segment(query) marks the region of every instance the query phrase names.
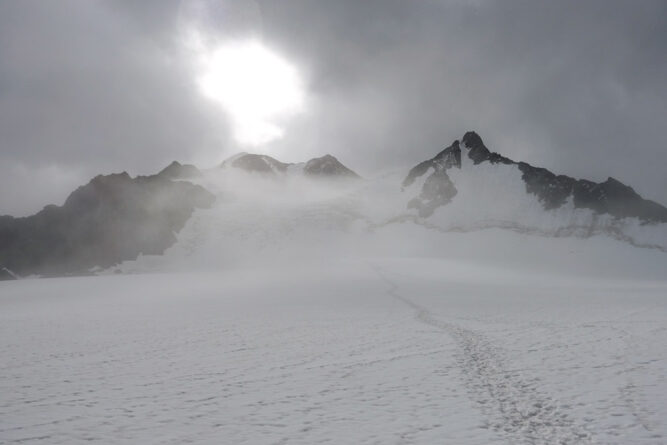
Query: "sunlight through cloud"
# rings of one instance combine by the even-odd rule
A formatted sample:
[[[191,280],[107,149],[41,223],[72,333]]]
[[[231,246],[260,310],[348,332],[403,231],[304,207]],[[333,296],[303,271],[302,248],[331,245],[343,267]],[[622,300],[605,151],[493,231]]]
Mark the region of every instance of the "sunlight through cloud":
[[[233,121],[235,139],[241,144],[257,146],[283,137],[286,119],[304,110],[304,93],[301,79],[296,68],[287,61],[256,40],[225,43],[209,50],[200,38],[194,46],[199,53],[199,71],[196,81],[202,95],[220,105]]]

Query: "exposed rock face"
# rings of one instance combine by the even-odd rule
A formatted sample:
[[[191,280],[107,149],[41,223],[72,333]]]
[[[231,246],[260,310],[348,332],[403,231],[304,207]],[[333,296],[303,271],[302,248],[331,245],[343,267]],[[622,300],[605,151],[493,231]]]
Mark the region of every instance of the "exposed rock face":
[[[429,217],[438,207],[448,204],[457,194],[457,190],[446,171],[452,167],[461,168],[461,151],[458,139],[449,147],[440,152],[433,158],[419,164],[413,168],[403,182],[403,187],[409,187],[417,178],[422,176],[431,170],[433,171],[427,178],[418,197],[411,199],[407,207],[416,209],[421,217]]]
[[[625,185],[610,176],[605,182],[599,183],[583,180],[575,181],[572,191],[576,207],[589,208],[599,213],[608,213],[612,215],[621,217],[628,216],[634,216],[647,221],[667,222],[667,209],[656,202],[644,199],[630,187]]]
[[[468,150],[468,157],[472,160],[475,165],[485,161],[491,162],[493,164],[501,163],[510,165],[514,163],[511,159],[504,157],[499,154],[494,152],[490,152],[476,132],[467,132],[462,139],[462,143]]]
[[[168,179],[191,179],[201,177],[202,175],[201,171],[193,165],[187,164],[181,164],[175,160],[156,175]]]
[[[526,191],[539,197],[539,198],[546,210],[557,208],[563,205],[571,194],[575,180],[565,175],[556,175],[548,170],[543,168],[534,167],[523,162],[517,164],[522,174],[522,178],[526,185]]]
[[[575,208],[589,209],[599,214],[608,214],[618,218],[636,217],[645,222],[667,222],[667,209],[656,202],[644,199],[628,186],[611,177],[604,182],[598,183],[582,179],[577,179],[563,175],[557,175],[546,169],[533,166],[524,162],[516,162],[497,153],[491,152],[484,144],[479,135],[474,132],[467,132],[461,140],[468,158],[472,161],[474,166],[484,163],[511,165],[515,166],[520,170],[527,192],[537,196],[545,210],[559,208],[571,198]],[[432,171],[425,181],[419,196],[408,203],[408,207],[418,209],[420,216],[430,216],[436,208],[449,203],[456,194],[456,187],[445,171],[452,167],[461,167],[461,151],[457,140],[452,145],[433,158],[417,165],[409,172],[403,183],[404,188],[411,185],[417,178]]]
[[[304,164],[284,163],[266,155],[245,153],[241,153],[223,162],[221,166],[238,168],[247,171],[271,176],[289,173],[288,169],[293,172],[300,172],[309,177],[334,178],[360,178],[360,176],[337,160],[334,156],[328,155],[312,159]]]
[[[342,164],[333,156],[328,154],[319,158],[315,158],[308,161],[303,168],[303,173],[309,176],[325,177],[332,178],[338,177],[339,178],[353,178],[357,179],[361,177],[353,171]]]
[[[458,192],[456,188],[444,169],[436,171],[428,177],[423,186],[422,191],[418,197],[411,200],[408,204],[408,208],[416,208],[420,216],[425,217],[432,215],[436,208],[447,204],[455,197]]]
[[[188,182],[172,181],[161,176],[131,178],[126,172],[104,176],[100,175],[70,194],[63,206],[49,205],[33,216],[19,218],[0,216],[0,267],[5,267],[21,275],[32,274],[55,275],[81,273],[95,266],[108,267],[124,260],[134,259],[140,254],[160,254],[176,241],[175,235],[184,225],[196,208],[209,207],[216,198],[203,188]]]
[[[241,169],[246,171],[272,175],[279,173],[285,173],[289,164],[283,163],[267,155],[243,153],[229,159],[222,164],[223,168],[228,166]]]

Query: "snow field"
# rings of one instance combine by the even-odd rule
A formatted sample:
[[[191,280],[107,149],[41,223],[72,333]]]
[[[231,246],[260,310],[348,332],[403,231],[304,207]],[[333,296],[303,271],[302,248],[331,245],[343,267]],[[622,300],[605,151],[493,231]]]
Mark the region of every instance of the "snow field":
[[[0,390],[0,440],[7,443],[78,443],[96,440],[101,443],[374,443],[541,444],[554,443],[657,444],[665,442],[667,342],[667,283],[659,281],[601,280],[573,276],[515,273],[493,267],[444,259],[372,258],[362,261],[345,260],[284,266],[239,268],[216,273],[152,274],[3,282],[0,297],[0,360],[3,378]]]

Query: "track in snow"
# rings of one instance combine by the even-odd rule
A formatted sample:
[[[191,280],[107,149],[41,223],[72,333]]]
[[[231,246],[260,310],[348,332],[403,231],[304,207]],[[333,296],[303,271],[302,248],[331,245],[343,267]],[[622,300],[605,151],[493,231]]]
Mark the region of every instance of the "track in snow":
[[[461,354],[458,361],[463,374],[466,378],[466,385],[472,397],[488,420],[488,427],[507,438],[514,444],[546,445],[551,444],[573,444],[592,443],[591,433],[567,415],[557,402],[540,391],[540,382],[538,378],[526,378],[521,371],[508,368],[502,351],[479,333],[439,319],[427,309],[399,293],[397,284],[387,277],[378,267],[372,266],[375,272],[388,286],[387,294],[413,309],[417,320],[422,323],[433,327],[450,335],[460,347]]]

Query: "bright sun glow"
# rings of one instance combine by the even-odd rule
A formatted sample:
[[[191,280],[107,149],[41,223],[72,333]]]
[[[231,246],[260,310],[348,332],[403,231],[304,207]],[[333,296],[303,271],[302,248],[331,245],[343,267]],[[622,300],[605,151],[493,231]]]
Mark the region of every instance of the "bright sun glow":
[[[201,73],[197,80],[200,90],[204,96],[220,104],[232,119],[236,138],[239,143],[251,145],[260,145],[282,137],[285,132],[280,125],[287,118],[303,110],[304,104],[304,95],[299,73],[292,65],[256,41],[224,45],[201,53]]]

